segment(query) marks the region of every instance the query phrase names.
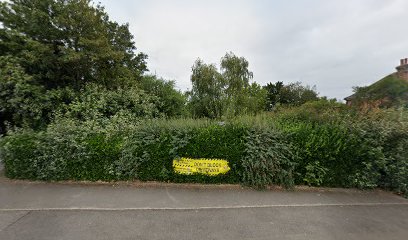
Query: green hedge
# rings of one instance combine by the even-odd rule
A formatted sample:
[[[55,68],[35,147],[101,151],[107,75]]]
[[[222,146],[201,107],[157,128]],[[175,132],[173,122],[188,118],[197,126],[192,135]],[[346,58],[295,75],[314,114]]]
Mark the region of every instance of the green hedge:
[[[44,131],[21,130],[13,132],[2,138],[0,145],[1,157],[4,161],[7,176],[11,178],[43,180],[102,180],[106,181],[127,180],[211,183],[237,183],[262,189],[272,183],[290,187],[296,184],[306,184],[314,186],[353,187],[366,188],[381,187],[408,194],[408,115],[406,110],[390,110],[359,114],[340,105],[316,102],[312,104],[307,104],[299,108],[285,109],[280,112],[250,117],[244,117],[224,122],[186,119],[170,120],[131,120],[119,117],[102,123],[89,121],[81,122],[68,119],[58,119]],[[203,158],[219,158],[228,160],[231,170],[226,174],[213,177],[202,175],[183,175],[175,174],[172,168],[172,161],[180,157]]]
[[[288,136],[289,140],[295,147],[298,155],[295,170],[295,184],[307,184],[317,186],[372,188],[379,187],[393,190],[408,196],[408,111],[404,109],[397,109],[375,110],[367,112],[360,112],[338,103],[317,102],[305,104],[301,107],[289,109],[274,114],[271,121]]]
[[[222,126],[215,123],[188,124],[177,124],[158,122],[150,122],[144,126],[133,131],[126,140],[123,147],[122,160],[125,163],[132,163],[122,174],[134,173],[128,177],[147,181],[154,180],[180,182],[228,183],[236,183],[240,182],[238,174],[242,169],[240,157],[244,154],[245,144],[242,137],[246,134],[247,128],[243,126],[229,124]],[[213,177],[198,175],[188,176],[175,174],[172,169],[172,160],[180,157],[203,158],[215,158],[228,160],[232,170],[224,175]]]
[[[237,123],[224,123],[190,120],[169,121],[161,120],[152,120],[134,124],[131,128],[113,127],[102,128],[97,126],[66,120],[49,126],[47,130],[42,132],[35,132],[28,130],[23,130],[11,133],[2,140],[1,151],[6,167],[6,176],[12,178],[42,180],[129,180],[185,182],[210,183],[239,183],[260,188],[264,187],[269,184],[282,184],[289,188],[293,184],[292,173],[293,169],[291,145],[285,139],[280,131],[272,129],[262,132],[266,129],[256,129],[245,124]],[[217,176],[175,174],[172,167],[172,161],[180,157],[203,158],[215,158],[228,160],[231,171],[225,174]]]

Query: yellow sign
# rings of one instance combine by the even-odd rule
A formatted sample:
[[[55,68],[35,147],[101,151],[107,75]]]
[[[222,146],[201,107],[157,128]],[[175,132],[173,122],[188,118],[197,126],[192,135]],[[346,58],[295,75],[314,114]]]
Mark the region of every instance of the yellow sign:
[[[183,158],[173,160],[173,168],[176,173],[188,175],[196,173],[208,175],[213,176],[226,173],[231,169],[228,165],[228,161],[220,159],[199,159]]]

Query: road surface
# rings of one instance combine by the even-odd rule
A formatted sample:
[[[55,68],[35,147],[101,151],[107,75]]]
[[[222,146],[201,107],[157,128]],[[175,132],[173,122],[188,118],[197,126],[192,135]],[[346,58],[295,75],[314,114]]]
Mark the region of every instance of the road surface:
[[[341,189],[281,191],[257,191],[235,187],[184,187],[168,185],[157,187],[137,187],[125,184],[105,185],[83,184],[39,183],[6,180],[3,176],[0,180],[0,240],[35,239],[41,240],[54,239],[72,240],[83,239],[167,239],[187,240],[196,239],[307,239],[357,239],[361,240],[386,239],[408,239],[408,200],[388,192],[347,190]]]

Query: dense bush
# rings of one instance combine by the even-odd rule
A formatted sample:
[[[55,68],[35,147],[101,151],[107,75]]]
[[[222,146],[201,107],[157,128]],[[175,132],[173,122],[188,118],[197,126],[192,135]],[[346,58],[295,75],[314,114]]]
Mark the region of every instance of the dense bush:
[[[132,180],[137,179],[147,181],[153,180],[179,182],[224,183],[243,183],[250,186],[263,187],[269,184],[283,184],[289,188],[292,183],[292,154],[287,143],[280,132],[272,130],[262,133],[260,129],[254,130],[248,124],[232,123],[227,124],[202,120],[177,120],[172,121],[154,120],[141,120],[141,122],[126,122],[126,117],[117,119],[112,119],[108,124],[95,121],[86,121],[82,123],[71,119],[60,119],[55,123],[49,125],[46,131],[36,132],[29,130],[10,132],[8,136],[3,139],[1,146],[1,153],[6,165],[6,175],[11,178],[50,180]],[[175,174],[172,168],[172,161],[180,157],[227,159],[231,169],[228,173],[214,177],[202,175],[183,175]],[[258,145],[260,140],[264,142],[262,146]]]
[[[185,94],[175,89],[175,81],[167,81],[154,75],[146,75],[148,76],[143,76],[139,84],[142,90],[144,90],[147,94],[151,96],[155,96],[158,100],[156,105],[160,113],[162,113],[166,117],[171,118],[178,117],[186,115],[186,104],[187,100]]]
[[[383,187],[407,194],[408,176],[408,146],[407,142],[408,136],[408,111],[401,109],[378,110],[362,113],[348,108],[341,104],[324,101],[308,103],[299,108],[285,109],[271,117],[276,125],[287,134],[290,140],[296,147],[299,157],[295,168],[296,178],[296,184],[302,184],[343,187],[357,187],[362,188]]]
[[[387,111],[373,112],[366,117],[366,121],[359,122],[358,126],[364,134],[363,137],[374,143],[369,147],[376,149],[381,150],[381,158],[377,158],[373,161],[369,162],[365,161],[364,163],[366,166],[365,173],[377,172],[376,178],[375,178],[377,186],[395,190],[395,191],[405,193],[408,197],[408,115],[407,111],[401,110],[397,111],[393,110],[385,110]]]
[[[276,183],[280,184],[286,187],[290,187],[294,185],[294,180],[293,176],[296,157],[294,154],[293,148],[279,131],[271,128],[257,128],[249,130],[247,135],[245,137],[245,151],[242,157],[242,163],[243,171],[241,171],[242,181],[244,184],[260,188]]]
[[[52,180],[74,179],[79,180],[129,180],[214,183],[238,183],[258,188],[262,188],[271,184],[278,184],[289,187],[295,184],[306,184],[314,186],[351,187],[367,188],[380,187],[408,194],[408,113],[404,110],[379,110],[361,114],[336,103],[324,101],[305,104],[301,107],[280,110],[279,112],[238,118],[225,122],[186,119],[170,120],[146,120],[125,114],[117,114],[103,121],[87,120],[79,121],[74,118],[59,118],[44,131],[21,130],[9,133],[1,142],[1,156],[5,163],[7,176],[13,178]],[[217,158],[229,160],[231,171],[226,174],[213,177],[201,175],[183,175],[175,174],[172,167],[172,161],[180,157],[203,158]]]
[[[136,87],[120,88],[113,90],[108,89],[105,87],[95,84],[88,84],[81,89],[70,103],[64,105],[59,109],[58,114],[64,115],[64,117],[82,121],[87,120],[95,120],[99,121],[103,120],[107,120],[116,115],[125,115],[142,118],[150,118],[159,117],[162,115],[159,111],[158,107],[160,104],[158,98],[155,96],[149,95]]]
[[[117,159],[119,155],[116,149],[117,145],[114,137],[108,135],[95,126],[89,125],[79,125],[75,122],[67,120],[57,125],[50,125],[47,130],[35,133],[29,130],[24,130],[12,133],[7,137],[5,142],[2,146],[2,157],[5,162],[7,176],[13,178],[48,180],[63,180],[67,179],[84,180],[110,180],[114,179],[110,166],[108,162]],[[25,166],[22,173],[21,166]]]
[[[238,183],[239,181],[237,174],[241,169],[240,157],[242,156],[244,148],[242,138],[247,128],[241,126],[231,125],[220,126],[216,123],[212,123],[204,121],[196,121],[185,120],[180,123],[174,122],[150,122],[142,127],[137,129],[131,134],[124,144],[123,159],[125,163],[132,162],[131,166],[139,166],[135,170],[129,169],[124,172],[134,172],[133,178],[137,178],[143,180],[155,180],[183,182],[213,182],[211,183],[233,182]],[[205,158],[215,158],[228,160],[232,171],[228,172],[227,174],[215,177],[211,177],[200,175],[186,176],[174,174],[172,168],[172,160],[180,157]]]

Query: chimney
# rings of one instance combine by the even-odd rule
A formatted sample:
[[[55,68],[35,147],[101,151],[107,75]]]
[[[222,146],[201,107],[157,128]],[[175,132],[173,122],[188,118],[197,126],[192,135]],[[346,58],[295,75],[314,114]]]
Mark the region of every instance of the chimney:
[[[400,59],[400,66],[397,66],[396,68],[397,72],[395,73],[398,78],[400,79],[408,82],[408,58],[402,58],[404,59]]]

